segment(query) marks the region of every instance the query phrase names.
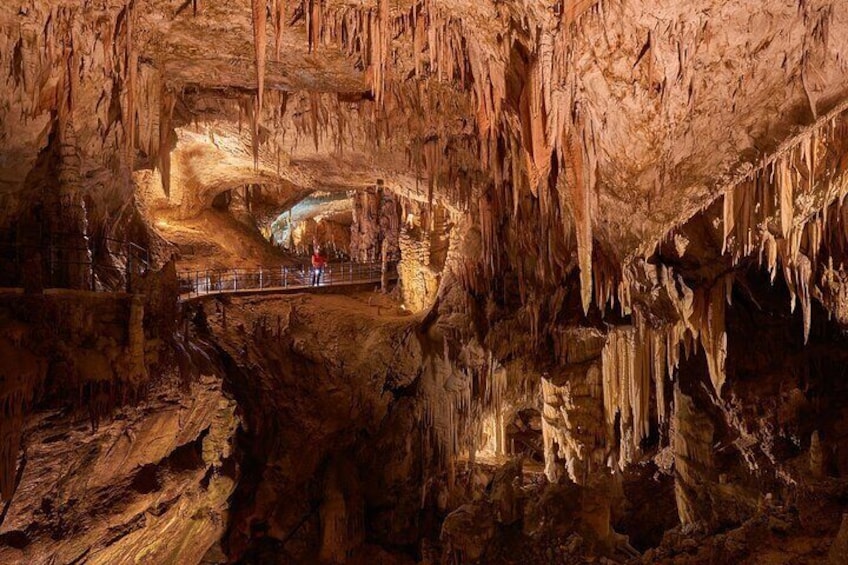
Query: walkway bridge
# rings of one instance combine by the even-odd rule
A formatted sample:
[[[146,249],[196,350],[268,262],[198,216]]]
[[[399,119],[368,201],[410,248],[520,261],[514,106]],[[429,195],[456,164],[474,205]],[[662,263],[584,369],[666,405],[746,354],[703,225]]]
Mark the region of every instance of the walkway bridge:
[[[180,286],[180,299],[184,301],[208,296],[310,292],[319,292],[329,288],[364,286],[397,280],[397,272],[395,263],[387,263],[385,273],[383,263],[345,263],[328,263],[324,268],[317,286],[311,284],[313,270],[305,266],[297,266],[249,269],[231,269],[184,271],[178,274]]]
[[[44,290],[67,289],[100,292],[134,292],[133,281],[148,272],[151,263],[148,250],[131,242],[103,237],[94,242],[85,236],[59,233],[51,233],[36,242],[24,243],[8,238],[0,238],[0,287],[9,291],[22,291],[26,288]],[[396,263],[374,263],[333,262],[324,266],[318,286],[311,285],[313,270],[307,265],[303,265],[250,269],[230,269],[185,271],[178,273],[181,301],[203,297],[230,294],[321,292],[349,287],[387,284],[398,279]]]

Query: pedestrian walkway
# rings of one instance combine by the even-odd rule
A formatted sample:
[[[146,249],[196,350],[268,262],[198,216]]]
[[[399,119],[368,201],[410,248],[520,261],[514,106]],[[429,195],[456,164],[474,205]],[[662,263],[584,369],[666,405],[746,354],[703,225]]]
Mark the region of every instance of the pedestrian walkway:
[[[347,263],[329,263],[323,268],[318,286],[311,285],[312,269],[307,267],[282,267],[250,269],[226,269],[180,272],[178,276],[180,284],[180,299],[185,300],[208,296],[228,294],[307,292],[320,290],[329,287],[342,287],[372,283],[380,284],[384,281],[383,263]],[[391,263],[386,265],[385,280],[389,282],[397,279],[396,265]]]

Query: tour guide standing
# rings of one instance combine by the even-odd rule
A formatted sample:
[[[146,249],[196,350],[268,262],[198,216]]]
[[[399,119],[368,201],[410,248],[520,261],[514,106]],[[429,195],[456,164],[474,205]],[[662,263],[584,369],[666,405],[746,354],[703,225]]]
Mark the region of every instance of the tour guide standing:
[[[319,247],[316,247],[311,259],[313,268],[312,275],[311,286],[318,286],[320,283],[320,278],[327,260],[321,255]]]

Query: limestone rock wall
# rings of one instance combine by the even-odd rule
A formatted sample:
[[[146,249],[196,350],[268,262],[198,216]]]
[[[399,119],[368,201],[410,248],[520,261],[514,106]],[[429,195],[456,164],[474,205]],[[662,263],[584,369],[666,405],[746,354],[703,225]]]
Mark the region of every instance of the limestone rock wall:
[[[315,247],[319,247],[325,255],[337,258],[345,258],[350,256],[351,242],[351,225],[348,217],[332,218],[309,219],[300,221],[292,227],[289,247],[293,252],[303,255],[308,255]]]
[[[678,518],[687,524],[644,560],[706,557],[687,533],[702,528],[709,559],[732,562],[764,556],[741,542],[792,538],[800,560],[823,558],[828,548],[801,543],[800,537],[833,538],[848,465],[843,367],[848,217],[847,4],[839,0],[752,2],[748,0],[531,2],[526,0],[270,2],[217,2],[24,0],[0,5],[0,242],[36,245],[24,261],[34,268],[60,254],[62,286],[79,289],[97,274],[84,266],[96,240],[118,233],[142,242],[146,229],[128,217],[198,219],[220,194],[247,185],[264,187],[239,210],[249,224],[319,188],[340,192],[355,188],[350,251],[356,261],[398,261],[404,303],[422,317],[406,318],[377,297],[350,304],[236,305],[214,301],[180,319],[173,287],[150,285],[145,297],[38,294],[37,276],[14,277],[28,295],[3,298],[0,377],[0,494],[6,503],[3,539],[11,559],[34,561],[56,537],[57,560],[195,559],[219,532],[221,497],[230,490],[224,443],[206,447],[206,438],[233,435],[216,383],[195,379],[221,370],[245,412],[249,475],[226,536],[230,557],[279,550],[340,561],[364,550],[374,535],[409,547],[435,530],[455,559],[493,558],[501,550],[493,542],[525,515],[521,534],[557,554],[529,556],[559,563],[587,548],[620,559],[636,557],[611,529],[624,475],[640,464],[674,478]],[[454,495],[460,459],[473,460],[488,428],[501,457],[504,409],[525,405],[540,408],[547,477],[554,482],[522,506],[512,467],[490,480],[471,469],[467,495]],[[51,444],[74,447],[117,478],[104,493],[63,474],[71,489],[59,508],[40,490],[55,462]],[[135,475],[110,458],[146,426],[176,428],[184,420],[193,428],[162,447],[155,432],[140,434],[152,446]],[[97,501],[128,515],[120,492],[146,514],[134,522],[109,516],[107,533],[87,519]],[[428,517],[417,514],[413,491],[435,476],[430,496],[462,504],[434,504]],[[170,405],[204,400],[197,409],[174,420]],[[177,373],[194,397],[160,384]],[[64,236],[71,249],[45,245],[44,234]],[[78,434],[78,413],[86,414],[93,435]],[[188,512],[195,506],[212,508],[209,521]],[[132,412],[146,398],[150,414]],[[584,341],[574,328],[598,335]],[[653,484],[637,472],[636,485]],[[202,544],[183,543],[194,532]]]
[[[350,255],[355,261],[366,262],[395,261],[399,258],[398,240],[401,226],[399,205],[397,199],[393,193],[379,186],[356,192],[353,197],[353,221],[351,226]]]
[[[398,270],[402,300],[405,307],[412,312],[422,312],[434,303],[438,292],[442,273],[445,267],[451,234],[450,221],[446,210],[439,206],[434,207],[431,212],[423,207],[411,206],[407,208],[407,215],[400,230]]]
[[[55,290],[39,294],[4,294],[0,303],[0,350],[3,356],[1,393],[8,416],[2,418],[2,497],[0,515],[0,560],[10,563],[72,562],[81,559],[97,563],[113,563],[145,558],[164,563],[198,562],[223,534],[229,499],[237,481],[238,465],[233,455],[236,426],[235,404],[223,394],[220,373],[207,354],[177,335],[176,279],[172,264],[161,273],[151,273],[135,282],[136,294]]]
[[[87,408],[93,425],[123,398],[147,381],[147,355],[156,356],[155,344],[148,350],[146,346],[141,319],[130,311],[144,307],[127,296],[119,297],[79,291],[68,291],[49,295],[8,295],[3,297],[3,326],[7,328],[6,337],[0,341],[5,351],[3,391],[9,418],[4,424],[2,473],[4,477],[4,498],[8,500],[14,492],[13,483],[25,416],[46,396],[67,395],[81,408]]]
[[[421,474],[419,428],[410,417],[415,411],[402,398],[420,371],[422,351],[409,316],[402,316],[394,305],[344,297],[300,295],[291,297],[261,298],[203,304],[205,322],[197,327],[198,337],[216,346],[227,370],[227,381],[246,417],[242,440],[245,474],[236,493],[225,543],[230,556],[262,560],[275,560],[281,546],[290,558],[311,561],[321,556],[333,562],[374,555],[368,540],[403,539],[402,543],[416,543],[419,527],[417,519]]]
[[[220,377],[205,377],[182,390],[178,383],[155,388],[152,398],[133,407],[125,407],[105,418],[94,432],[85,420],[61,410],[39,410],[27,418],[18,487],[12,499],[4,502],[5,511],[0,533],[0,558],[5,563],[32,563],[71,562],[82,559],[92,563],[122,563],[144,559],[159,563],[198,563],[222,535],[228,515],[228,501],[238,479],[233,453],[233,440],[238,422],[233,401],[223,396]]]

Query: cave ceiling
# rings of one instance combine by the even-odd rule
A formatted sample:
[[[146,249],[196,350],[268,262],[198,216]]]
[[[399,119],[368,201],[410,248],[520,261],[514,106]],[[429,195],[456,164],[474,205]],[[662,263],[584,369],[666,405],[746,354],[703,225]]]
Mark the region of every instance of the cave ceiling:
[[[0,181],[6,194],[22,190],[22,182],[46,143],[62,84],[71,83],[70,109],[87,179],[101,179],[103,170],[117,170],[116,157],[129,134],[134,138],[131,168],[162,168],[163,153],[184,189],[192,192],[182,206],[207,205],[219,190],[250,183],[283,186],[281,201],[315,190],[348,190],[383,179],[389,187],[421,201],[432,196],[459,210],[503,181],[544,201],[550,191],[559,204],[552,213],[576,229],[578,248],[594,237],[619,260],[651,250],[661,238],[841,109],[848,96],[848,6],[837,0],[779,0],[762,3],[746,0],[478,1],[272,1],[255,14],[250,0],[41,1],[5,2],[0,9],[2,68],[6,68]]]

